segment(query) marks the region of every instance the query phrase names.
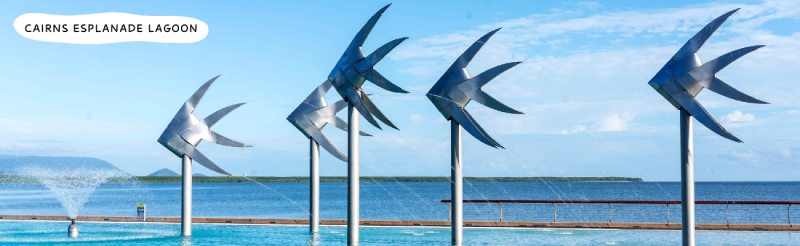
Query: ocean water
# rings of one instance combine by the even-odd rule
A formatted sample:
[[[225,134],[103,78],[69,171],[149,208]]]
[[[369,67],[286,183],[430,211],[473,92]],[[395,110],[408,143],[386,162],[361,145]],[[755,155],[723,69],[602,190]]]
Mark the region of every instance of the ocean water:
[[[308,183],[264,183],[267,188],[254,183],[195,183],[193,187],[193,215],[198,217],[285,218],[308,218]],[[507,182],[465,182],[464,199],[621,200],[680,200],[680,184],[675,182],[612,183],[608,182],[585,183],[577,182]],[[450,198],[448,182],[428,183],[373,182],[361,184],[361,219],[409,220],[448,220],[448,205],[439,201]],[[133,185],[104,184],[92,194],[80,215],[135,216],[137,203],[147,204],[147,216],[180,216],[180,183],[141,183]],[[699,182],[696,186],[696,200],[733,200],[800,201],[800,182]],[[0,184],[0,214],[66,215],[65,211],[49,190],[39,184]],[[788,223],[788,205],[697,205],[697,223],[704,223],[741,223],[758,223],[781,224]],[[638,205],[614,204],[612,219],[616,222],[667,222],[667,205]],[[321,183],[321,215],[322,219],[346,219],[346,183]],[[608,222],[609,209],[607,204],[558,204],[558,221],[583,222]],[[554,209],[551,204],[503,204],[503,221],[552,221]],[[465,204],[464,212],[466,220],[483,221],[499,221],[499,206],[495,204]],[[670,222],[680,222],[680,205],[670,205],[669,210]],[[792,221],[800,222],[800,206],[791,207]]]
[[[195,225],[193,238],[180,239],[178,224],[100,223],[79,223],[82,236],[77,240],[91,245],[122,244],[126,245],[183,244],[205,245],[236,244],[302,245],[310,243],[307,226],[243,225]],[[285,218],[308,218],[308,183],[264,183],[266,188],[253,183],[194,183],[193,212],[196,217]],[[632,200],[680,200],[680,184],[675,182],[609,183],[533,182],[515,183],[481,182],[465,183],[465,199]],[[603,245],[608,244],[631,245],[678,245],[681,231],[556,229],[533,229],[466,228],[464,238],[468,245]],[[361,219],[414,220],[448,220],[448,206],[439,200],[449,199],[449,183],[427,183],[372,182],[361,184]],[[94,192],[80,214],[85,215],[135,216],[137,203],[146,203],[148,216],[180,216],[180,183],[139,183],[131,185],[103,184]],[[764,200],[775,201],[800,200],[800,182],[701,182],[696,185],[696,200]],[[0,184],[0,214],[23,214],[64,215],[65,211],[48,189],[39,184]],[[725,223],[728,217],[732,223],[759,223],[782,224],[788,223],[787,205],[697,205],[697,223]],[[72,242],[66,236],[67,222],[0,221],[0,245],[23,243],[59,244]],[[449,228],[363,227],[361,241],[365,245],[408,244],[440,245],[449,244]],[[800,234],[785,232],[741,232],[697,231],[698,243],[709,245],[771,245],[800,244]],[[668,208],[664,205],[613,205],[613,222],[666,222]],[[607,204],[558,204],[558,221],[591,223],[608,221],[609,212]],[[326,219],[346,219],[346,183],[321,183],[321,218]],[[549,204],[504,204],[503,221],[553,221],[553,207]],[[465,204],[465,220],[499,221],[499,206],[495,204]],[[345,227],[325,226],[315,242],[324,245],[345,243]],[[670,222],[680,222],[680,206],[672,204],[669,208]],[[792,221],[800,221],[800,208],[791,207]]]

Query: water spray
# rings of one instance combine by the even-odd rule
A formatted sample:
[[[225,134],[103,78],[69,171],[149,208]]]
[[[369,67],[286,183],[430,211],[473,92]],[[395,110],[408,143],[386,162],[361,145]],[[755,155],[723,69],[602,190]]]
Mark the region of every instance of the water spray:
[[[71,219],[71,223],[68,228],[68,236],[71,238],[77,238],[79,234],[79,229],[77,225],[75,223],[75,218]]]

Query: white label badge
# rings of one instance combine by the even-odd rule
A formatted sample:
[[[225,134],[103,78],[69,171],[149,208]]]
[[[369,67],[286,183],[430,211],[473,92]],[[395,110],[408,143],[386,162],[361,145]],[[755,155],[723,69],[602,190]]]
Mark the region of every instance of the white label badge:
[[[183,43],[193,43],[202,40],[208,35],[209,29],[207,24],[197,19],[179,16],[146,16],[123,13],[102,13],[70,16],[35,13],[29,13],[19,16],[14,22],[14,28],[21,35],[26,38],[39,41],[78,44],[102,44],[128,42]]]

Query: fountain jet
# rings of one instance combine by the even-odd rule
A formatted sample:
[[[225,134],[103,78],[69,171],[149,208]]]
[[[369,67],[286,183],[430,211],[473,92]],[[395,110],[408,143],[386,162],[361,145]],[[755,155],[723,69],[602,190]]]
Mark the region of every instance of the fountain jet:
[[[325,125],[330,124],[342,130],[347,131],[347,124],[340,118],[335,115],[346,107],[347,103],[343,100],[338,101],[329,106],[324,99],[324,96],[332,86],[330,81],[326,80],[311,93],[286,119],[291,123],[307,137],[310,141],[310,221],[310,233],[317,233],[319,229],[319,149],[320,145],[331,154],[342,161],[347,162],[347,158],[325,135],[321,130]],[[363,132],[359,133],[363,136],[372,136]]]
[[[648,83],[652,87],[675,107],[680,111],[681,154],[682,206],[683,221],[682,225],[683,239],[683,245],[695,245],[694,186],[693,141],[692,116],[713,132],[727,139],[741,143],[742,141],[724,128],[709,114],[695,98],[702,89],[706,88],[725,97],[744,102],[762,104],[767,103],[743,93],[720,80],[714,75],[734,61],[745,55],[762,47],[764,45],[751,46],[732,51],[706,63],[702,63],[696,53],[714,32],[734,13],[740,9],[736,9],[720,16],[707,25],[683,45],[679,50]]]
[[[451,211],[451,235],[453,244],[461,244],[463,237],[462,229],[463,219],[463,198],[461,142],[461,125],[465,128],[467,132],[480,141],[494,148],[505,148],[488,135],[485,131],[472,117],[464,107],[472,100],[498,111],[515,114],[523,113],[511,108],[500,102],[481,90],[483,86],[502,73],[520,63],[516,62],[506,63],[495,67],[473,77],[467,72],[466,67],[481,48],[500,28],[486,34],[475,42],[452,64],[426,95],[443,116],[451,122]]]
[[[219,76],[218,75],[204,84],[186,101],[178,112],[174,117],[157,141],[177,156],[182,158],[183,167],[182,170],[182,216],[181,220],[182,230],[182,235],[187,236],[191,235],[191,213],[192,169],[191,165],[193,160],[215,172],[230,176],[232,175],[222,169],[196,149],[196,146],[203,140],[222,145],[233,147],[251,147],[251,146],[232,140],[213,131],[210,128],[229,113],[245,103],[235,104],[216,111],[201,121],[192,113],[208,89]]]
[[[406,37],[396,39],[387,43],[380,47],[368,56],[364,53],[362,46],[380,17],[391,4],[382,8],[371,17],[353,39],[327,78],[340,95],[348,104],[348,220],[347,239],[348,245],[357,245],[359,236],[358,230],[359,218],[359,113],[371,124],[379,129],[382,129],[374,118],[395,129],[399,130],[375,105],[362,90],[362,86],[367,80],[379,87],[392,92],[403,93],[407,92],[391,82],[375,70],[374,66],[398,45],[408,38]]]

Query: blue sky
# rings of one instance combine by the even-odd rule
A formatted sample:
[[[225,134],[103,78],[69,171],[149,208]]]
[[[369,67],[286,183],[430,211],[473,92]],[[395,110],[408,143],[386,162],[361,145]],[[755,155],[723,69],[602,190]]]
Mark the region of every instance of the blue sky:
[[[652,181],[679,181],[678,112],[646,83],[688,38],[719,14],[741,7],[698,53],[703,62],[744,46],[763,44],[768,46],[744,57],[718,74],[721,79],[746,93],[771,103],[767,106],[740,103],[704,90],[697,98],[715,118],[746,143],[733,143],[695,124],[696,180],[701,181],[800,181],[800,140],[797,78],[800,73],[800,1],[636,1],[562,2],[548,1],[406,1],[394,3],[383,16],[364,46],[366,53],[395,38],[410,37],[376,67],[384,76],[413,93],[397,95],[367,84],[365,89],[386,115],[402,130],[378,130],[362,121],[362,129],[376,136],[362,138],[361,173],[367,176],[449,176],[449,125],[423,95],[460,53],[485,32],[503,26],[467,68],[474,74],[505,62],[524,61],[489,84],[483,90],[526,115],[504,114],[474,103],[467,107],[482,126],[508,150],[495,150],[464,134],[464,176],[630,176]],[[180,160],[155,141],[184,101],[205,81],[222,73],[195,111],[200,119],[220,108],[238,102],[249,102],[214,126],[216,132],[256,146],[242,150],[202,142],[198,148],[233,175],[298,176],[308,175],[308,141],[284,118],[323,80],[356,32],[373,13],[389,2],[371,1],[342,2],[316,1],[190,2],[186,1],[82,2],[28,1],[1,3],[0,42],[5,49],[0,59],[0,106],[0,154],[23,155],[86,156],[104,159],[131,173],[142,176],[164,167],[180,171]],[[13,30],[13,19],[25,13],[73,15],[102,12],[186,16],[207,22],[210,30],[205,40],[191,44],[130,43],[90,45],[48,43],[24,39]],[[321,175],[346,175],[346,164],[323,152]],[[346,153],[346,133],[331,127],[324,132]],[[339,99],[336,93],[328,94],[329,103]],[[210,170],[197,166],[198,173],[213,174]]]

